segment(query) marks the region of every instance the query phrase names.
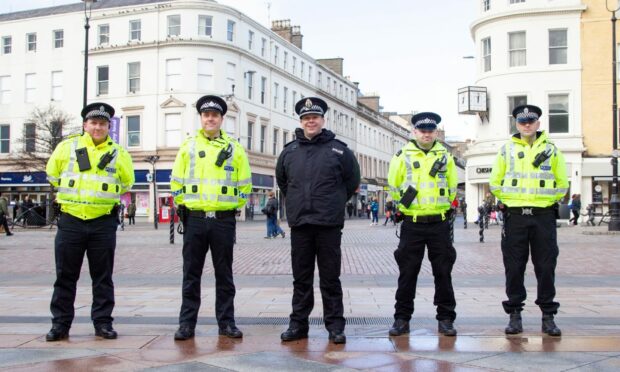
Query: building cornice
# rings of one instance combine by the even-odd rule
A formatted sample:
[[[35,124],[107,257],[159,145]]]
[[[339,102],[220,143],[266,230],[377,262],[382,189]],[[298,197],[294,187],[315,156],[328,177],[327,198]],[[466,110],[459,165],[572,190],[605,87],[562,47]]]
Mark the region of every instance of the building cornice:
[[[587,9],[587,5],[578,5],[580,6],[575,6],[551,8],[543,8],[521,9],[512,11],[495,13],[477,20],[472,23],[470,27],[471,38],[475,41],[475,35],[479,28],[488,24],[502,21],[511,20],[518,18],[533,17],[538,16],[538,17],[554,15],[566,15],[578,13],[580,14]]]

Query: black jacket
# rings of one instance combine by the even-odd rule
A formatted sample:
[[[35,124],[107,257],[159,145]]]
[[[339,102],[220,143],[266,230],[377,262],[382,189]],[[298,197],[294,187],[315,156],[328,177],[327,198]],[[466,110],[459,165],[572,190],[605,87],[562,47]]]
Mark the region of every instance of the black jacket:
[[[279,188],[286,197],[286,212],[289,226],[294,227],[309,224],[328,226],[343,226],[345,206],[348,199],[355,193],[360,181],[360,172],[358,163],[354,155],[344,142],[335,139],[334,133],[325,129],[311,140],[306,139],[302,131],[300,127],[296,131],[296,139],[286,145],[279,157],[276,168],[276,177]]]
[[[273,198],[269,198],[266,204],[265,208],[268,213],[267,214],[268,217],[273,216],[271,215],[277,214],[278,208],[278,202],[276,198],[275,197]]]

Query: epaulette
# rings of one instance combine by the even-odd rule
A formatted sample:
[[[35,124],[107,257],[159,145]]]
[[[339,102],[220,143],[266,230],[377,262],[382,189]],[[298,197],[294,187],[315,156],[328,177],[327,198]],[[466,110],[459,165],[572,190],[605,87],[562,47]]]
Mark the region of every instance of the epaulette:
[[[396,157],[397,155],[397,157],[401,155],[403,151],[401,148],[395,155]]]

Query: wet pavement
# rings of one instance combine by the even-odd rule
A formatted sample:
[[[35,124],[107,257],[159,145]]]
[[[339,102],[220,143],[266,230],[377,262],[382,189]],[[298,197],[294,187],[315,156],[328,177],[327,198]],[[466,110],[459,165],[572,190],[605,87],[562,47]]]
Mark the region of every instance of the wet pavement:
[[[529,263],[526,278],[528,297],[524,314],[524,334],[506,337],[503,332],[507,319],[500,306],[504,298],[503,271],[499,246],[500,226],[492,226],[486,233],[485,243],[479,243],[477,225],[465,231],[459,223],[455,232],[458,256],[453,279],[457,301],[457,337],[438,336],[432,303],[434,291],[430,266],[426,260],[420,273],[411,335],[388,338],[387,330],[391,326],[397,270],[392,254],[398,241],[391,226],[370,226],[366,219],[348,221],[343,233],[343,282],[347,345],[335,345],[329,342],[322,324],[322,306],[317,282],[309,339],[287,343],[280,342],[279,334],[286,329],[292,291],[289,238],[264,239],[264,223],[252,222],[238,224],[234,271],[237,294],[235,302],[237,323],[244,333],[244,339],[234,340],[218,336],[214,313],[214,293],[212,269],[207,261],[203,278],[203,302],[195,339],[181,342],[174,340],[181,295],[181,238],[177,235],[175,245],[168,244],[167,225],[156,231],[145,222],[118,232],[115,272],[116,296],[115,325],[120,337],[114,341],[96,338],[90,320],[90,281],[86,264],[78,288],[75,319],[69,340],[53,343],[45,342],[44,337],[50,326],[49,304],[53,280],[53,230],[16,230],[13,237],[0,237],[0,370],[79,371],[125,371],[142,370],[165,371],[336,371],[359,370],[396,371],[479,371],[498,370],[521,371],[620,371],[620,272],[619,264],[620,236],[600,234],[606,227],[563,227],[558,230],[560,253],[556,281],[560,311],[556,319],[563,332],[562,338],[544,336],[540,331],[540,313],[533,303],[536,291],[533,270]]]

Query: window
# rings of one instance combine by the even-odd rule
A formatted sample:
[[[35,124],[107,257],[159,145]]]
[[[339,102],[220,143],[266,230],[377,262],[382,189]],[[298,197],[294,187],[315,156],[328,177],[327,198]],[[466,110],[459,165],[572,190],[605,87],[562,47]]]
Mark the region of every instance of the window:
[[[5,125],[0,125],[0,153],[9,153],[10,151],[10,126],[7,124],[3,124]]]
[[[51,76],[51,101],[62,101],[63,97],[63,71],[52,71]]]
[[[312,66],[308,66],[308,81],[311,82],[312,82],[313,69]]]
[[[512,96],[508,98],[508,106],[509,128],[509,134],[517,133],[516,122],[512,115],[512,111],[513,111],[515,107],[527,104],[527,96]]]
[[[10,76],[0,76],[0,104],[6,104],[11,103],[12,94],[11,93],[11,83]]]
[[[212,16],[203,15],[199,15],[198,20],[198,35],[203,36],[212,36]]]
[[[127,147],[136,147],[140,146],[140,116],[136,115],[127,116]]]
[[[36,52],[37,37],[36,33],[28,33],[26,36],[27,47],[26,50],[29,51]]]
[[[252,100],[253,96],[253,79],[254,73],[250,72],[248,72],[246,73],[247,83],[247,89],[248,99],[251,100]]]
[[[294,74],[296,73],[297,63],[297,59],[294,55],[292,58],[292,73]]]
[[[569,133],[569,120],[568,101],[569,97],[568,94],[554,94],[549,96],[549,133]]]
[[[261,77],[261,94],[260,98],[261,104],[265,104],[266,90],[267,78],[265,77]]]
[[[518,66],[526,66],[526,33],[523,31],[519,32],[509,33],[509,66],[513,67]]]
[[[101,24],[103,25],[98,25],[98,44],[101,45],[105,45],[109,44],[109,33],[110,29],[109,28],[109,24]]]
[[[132,42],[133,41],[141,40],[141,20],[130,20],[129,23],[130,33],[129,38]]]
[[[235,117],[227,115],[225,117],[226,124],[225,122],[225,130],[229,137],[234,138],[235,138],[236,128],[236,121]]]
[[[276,109],[277,109],[278,97],[279,84],[278,83],[274,83],[273,101],[273,108]]]
[[[274,128],[273,131],[273,142],[272,155],[276,156],[279,148],[278,144],[279,136],[279,130],[276,128]]]
[[[12,51],[12,37],[10,36],[4,36],[6,37],[2,37],[2,53],[5,54],[10,54]]]
[[[166,90],[171,91],[180,89],[181,85],[181,59],[167,59],[166,62]]]
[[[49,124],[51,124],[51,133],[50,131],[51,139],[50,144],[52,149],[55,149],[58,144],[62,141],[62,123],[58,121],[53,121]]]
[[[102,95],[106,95],[108,94],[109,84],[109,67],[107,66],[98,66],[97,69],[97,96]]]
[[[54,48],[63,48],[64,44],[64,31],[62,30],[54,30],[53,33],[54,44]]]
[[[227,84],[229,88],[230,86],[231,92],[232,93],[234,93],[235,80],[236,72],[236,66],[234,63],[228,62],[227,65],[226,74]]]
[[[318,71],[317,76],[317,84],[319,88],[322,88],[322,72],[320,71]]]
[[[261,57],[263,57],[264,58],[266,54],[266,48],[267,40],[264,38],[262,38],[261,41]]]
[[[566,28],[561,30],[549,30],[549,64],[567,64],[567,32]]]
[[[286,145],[289,141],[289,132],[285,130],[283,130],[283,145]]]
[[[300,72],[300,77],[304,78],[303,77],[305,73],[305,62],[303,61],[301,61]]]
[[[252,146],[253,132],[254,123],[252,122],[248,122],[247,127],[247,148],[248,150],[252,150]]]
[[[482,45],[483,65],[483,70],[484,72],[491,71],[491,39],[492,38],[489,37],[482,39]]]
[[[287,111],[287,105],[288,99],[287,101],[288,95],[288,89],[287,87],[283,87],[283,112],[286,113]]]
[[[25,102],[28,103],[34,103],[35,101],[36,89],[36,74],[34,73],[27,73],[29,74],[25,74]]]
[[[178,36],[180,35],[181,27],[181,16],[179,15],[168,15],[167,18],[168,32],[168,36]]]
[[[134,62],[132,63],[128,63],[128,91],[131,93],[135,93],[140,91],[140,62]]]
[[[234,42],[234,34],[235,22],[231,20],[228,20],[227,25],[227,40],[232,42],[233,40]]]
[[[291,111],[294,115],[295,111],[295,107],[297,100],[297,93],[296,91],[292,91],[292,111]]]
[[[521,3],[525,3],[525,0],[510,0],[509,3],[512,4]]]
[[[273,64],[277,66],[278,64],[279,48],[278,46],[274,46],[274,60]]]
[[[289,52],[285,51],[283,53],[283,69],[286,70],[288,66],[288,53]]]
[[[332,93],[335,97],[337,93],[337,82],[334,78],[333,83],[333,89]]]
[[[254,36],[254,32],[250,30],[248,32],[248,50],[250,50],[251,51],[253,47]]]
[[[198,59],[198,69],[197,67],[198,74],[197,83],[198,87],[198,91],[210,91],[214,90],[213,67],[213,60],[209,59]]]
[[[25,123],[24,126],[24,150],[27,152],[35,152],[36,150],[36,124],[32,123]]]
[[[182,142],[181,123],[181,114],[165,114],[165,132],[166,146],[170,147],[179,148]]]
[[[265,152],[266,131],[267,127],[265,125],[261,125],[260,134],[260,152],[263,153]]]
[[[490,9],[490,0],[482,0],[482,7],[483,11],[489,11]]]
[[[327,79],[327,86],[325,90],[327,92],[329,92],[331,88],[331,77],[328,76]]]

